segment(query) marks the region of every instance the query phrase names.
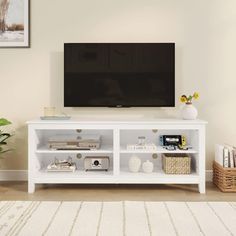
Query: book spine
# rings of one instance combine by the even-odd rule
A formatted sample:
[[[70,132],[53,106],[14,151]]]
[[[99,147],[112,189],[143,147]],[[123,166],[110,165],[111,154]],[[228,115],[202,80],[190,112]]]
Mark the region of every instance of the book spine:
[[[232,147],[229,151],[230,167],[233,168],[234,168],[234,157],[233,150]]]
[[[236,148],[234,148],[233,151],[233,155],[234,163],[234,167],[236,167]]]
[[[228,148],[225,148],[224,146],[223,155],[223,159],[224,167],[227,168],[229,167],[229,152]]]

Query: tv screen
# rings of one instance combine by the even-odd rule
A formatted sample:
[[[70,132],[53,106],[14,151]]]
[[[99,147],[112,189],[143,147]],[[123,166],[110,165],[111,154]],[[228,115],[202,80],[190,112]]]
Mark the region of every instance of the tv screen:
[[[64,106],[67,107],[171,107],[175,105],[175,43],[66,43],[64,46]]]

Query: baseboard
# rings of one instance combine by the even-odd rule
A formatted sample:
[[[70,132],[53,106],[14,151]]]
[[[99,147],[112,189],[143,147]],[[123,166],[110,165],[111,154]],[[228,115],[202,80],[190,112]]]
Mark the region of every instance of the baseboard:
[[[27,181],[28,175],[28,171],[26,170],[0,170],[0,181]],[[212,170],[206,170],[206,181],[208,182],[212,182],[212,178],[213,172]]]
[[[0,170],[0,181],[27,181],[28,177],[28,171],[26,170]]]

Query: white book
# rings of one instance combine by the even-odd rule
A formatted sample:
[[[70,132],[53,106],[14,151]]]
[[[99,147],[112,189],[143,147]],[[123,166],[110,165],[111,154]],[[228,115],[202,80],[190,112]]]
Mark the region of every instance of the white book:
[[[234,152],[233,154],[234,149],[232,148],[229,149],[229,153],[230,167],[233,168],[234,168]]]
[[[234,165],[235,168],[236,166],[236,148],[234,148],[233,151]]]
[[[223,167],[227,168],[230,167],[229,162],[229,151],[227,147],[224,147],[223,152]]]
[[[225,146],[228,150],[229,154],[228,152],[229,158],[228,156],[229,160],[229,166],[230,168],[234,168],[236,163],[235,162],[235,147],[231,145],[226,144]]]
[[[223,156],[224,152],[223,154],[224,146],[222,145],[216,144],[215,147],[215,161],[222,166],[224,166],[224,164],[223,160],[224,160]]]

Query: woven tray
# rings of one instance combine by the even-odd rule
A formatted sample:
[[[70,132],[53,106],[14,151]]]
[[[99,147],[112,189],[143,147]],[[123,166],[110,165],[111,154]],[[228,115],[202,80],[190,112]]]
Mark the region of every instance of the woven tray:
[[[162,165],[163,169],[166,174],[190,174],[191,172],[191,158],[190,156],[186,154],[181,154],[173,153],[171,154],[162,154]]]
[[[223,192],[236,192],[236,168],[225,168],[221,166],[221,165],[214,161],[213,166],[213,183]]]

